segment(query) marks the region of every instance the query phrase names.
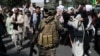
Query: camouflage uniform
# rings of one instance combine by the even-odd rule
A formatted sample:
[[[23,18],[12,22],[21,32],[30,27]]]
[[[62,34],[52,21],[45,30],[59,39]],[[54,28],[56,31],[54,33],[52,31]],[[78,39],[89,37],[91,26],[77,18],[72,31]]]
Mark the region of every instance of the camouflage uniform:
[[[60,38],[59,40],[59,38],[58,31],[61,27],[58,22],[54,17],[55,16],[47,16],[49,17],[45,18],[44,19],[39,27],[40,31],[40,33],[38,39],[38,46],[40,51],[38,52],[40,52],[40,56],[42,55],[43,56],[55,56],[55,48],[58,46]]]
[[[60,40],[58,32],[58,30],[63,29],[62,27],[56,18],[55,15],[56,14],[55,11],[56,8],[54,4],[52,4],[52,5],[51,7],[50,3],[49,3],[45,5],[44,10],[44,18],[41,22],[39,26],[39,34],[37,43],[38,43],[39,52],[39,56],[55,56],[56,50],[56,48],[59,44],[59,40]],[[52,3],[54,2],[50,2]]]

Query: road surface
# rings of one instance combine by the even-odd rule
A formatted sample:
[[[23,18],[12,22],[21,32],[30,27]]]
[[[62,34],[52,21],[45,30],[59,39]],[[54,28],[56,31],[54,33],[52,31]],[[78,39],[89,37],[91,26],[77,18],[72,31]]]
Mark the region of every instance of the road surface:
[[[15,48],[13,43],[10,37],[7,37],[3,38],[3,40],[4,42],[9,56],[29,56],[29,51],[30,53],[29,49],[30,43],[29,45],[29,41],[30,40],[26,39],[23,44],[23,48],[20,52],[19,54],[16,49],[17,48]],[[71,47],[67,46],[60,45],[57,49],[56,52],[56,56],[72,56],[72,54]],[[96,56],[100,56],[100,55],[98,55],[96,51],[94,50],[93,45],[95,44],[91,43],[91,56]],[[34,54],[33,53],[34,56],[38,56],[38,52],[36,55]],[[39,48],[35,47],[36,50],[39,50],[37,49]]]

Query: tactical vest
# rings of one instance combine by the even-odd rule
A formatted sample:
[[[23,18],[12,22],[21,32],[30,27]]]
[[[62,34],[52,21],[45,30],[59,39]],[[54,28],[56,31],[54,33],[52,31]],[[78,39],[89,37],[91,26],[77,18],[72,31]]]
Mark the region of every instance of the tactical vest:
[[[57,25],[55,21],[56,20],[53,20],[51,21],[48,23],[47,23],[43,21],[41,25],[41,28],[43,25],[43,28],[40,34],[39,33],[38,41],[38,45],[42,46],[44,48],[48,48],[55,47],[57,44],[58,46],[59,40],[57,28]]]

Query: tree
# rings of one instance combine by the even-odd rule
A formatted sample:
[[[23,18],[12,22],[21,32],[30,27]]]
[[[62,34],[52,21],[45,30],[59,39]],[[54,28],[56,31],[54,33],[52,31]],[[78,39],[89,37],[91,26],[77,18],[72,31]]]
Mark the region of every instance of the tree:
[[[96,0],[97,2],[98,5],[100,2],[100,0]]]
[[[25,1],[30,1],[28,0],[3,0],[3,4],[8,6],[12,8],[13,7],[17,6],[21,6]]]
[[[80,4],[84,4],[82,3],[87,4],[92,4],[92,1],[90,0],[75,0],[75,3],[76,7]]]
[[[78,4],[84,3],[87,4],[91,4],[93,2],[90,0],[75,0],[75,3]]]

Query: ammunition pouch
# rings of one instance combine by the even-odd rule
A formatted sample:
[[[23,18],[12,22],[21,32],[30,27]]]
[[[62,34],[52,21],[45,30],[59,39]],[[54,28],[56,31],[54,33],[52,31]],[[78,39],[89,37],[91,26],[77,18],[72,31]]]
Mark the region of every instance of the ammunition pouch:
[[[41,33],[38,39],[38,45],[42,46],[44,48],[48,48],[53,47],[53,35],[44,35]]]

